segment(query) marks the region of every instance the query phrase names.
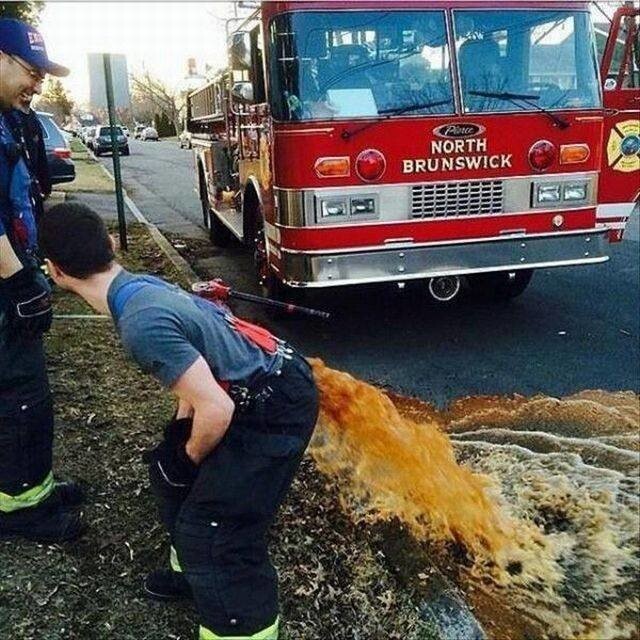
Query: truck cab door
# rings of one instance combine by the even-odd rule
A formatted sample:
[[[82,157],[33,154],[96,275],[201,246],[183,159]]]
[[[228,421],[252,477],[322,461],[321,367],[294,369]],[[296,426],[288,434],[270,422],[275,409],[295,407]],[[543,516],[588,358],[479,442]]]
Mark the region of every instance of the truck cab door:
[[[597,220],[598,225],[605,225],[610,229],[609,240],[613,242],[621,240],[629,216],[640,197],[640,9],[628,5],[618,9],[613,18],[601,62],[601,72],[605,112],[603,132],[604,137],[598,199]]]

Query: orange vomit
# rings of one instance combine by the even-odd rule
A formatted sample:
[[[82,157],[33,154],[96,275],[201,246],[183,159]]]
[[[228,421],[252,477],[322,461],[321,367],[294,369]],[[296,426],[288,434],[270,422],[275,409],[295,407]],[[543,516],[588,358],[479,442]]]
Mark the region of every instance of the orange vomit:
[[[461,398],[442,411],[425,402],[392,394],[311,360],[321,397],[320,417],[310,451],[322,473],[338,479],[344,508],[358,522],[397,519],[405,524],[417,539],[427,541],[434,552],[427,560],[441,562],[444,570],[459,582],[492,640],[538,638],[573,640],[637,639],[640,599],[634,587],[640,575],[638,543],[640,459],[640,400],[634,392],[585,391],[563,398],[514,396]],[[453,572],[448,542],[462,546],[473,562],[472,568],[458,567]]]

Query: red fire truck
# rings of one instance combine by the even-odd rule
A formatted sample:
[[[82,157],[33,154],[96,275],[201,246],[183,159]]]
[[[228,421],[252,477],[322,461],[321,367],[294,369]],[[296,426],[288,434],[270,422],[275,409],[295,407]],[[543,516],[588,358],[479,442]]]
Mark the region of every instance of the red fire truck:
[[[511,298],[526,289],[534,269],[606,262],[608,243],[619,240],[640,190],[640,84],[639,9],[626,5],[615,13],[599,70],[590,2],[560,0],[361,0],[349,1],[266,2],[229,34],[229,67],[188,97],[188,128],[192,136],[204,222],[215,245],[222,246],[237,238],[253,249],[258,279],[265,293],[275,297],[292,290],[387,282],[424,281],[434,299],[453,300],[463,285],[492,297]]]

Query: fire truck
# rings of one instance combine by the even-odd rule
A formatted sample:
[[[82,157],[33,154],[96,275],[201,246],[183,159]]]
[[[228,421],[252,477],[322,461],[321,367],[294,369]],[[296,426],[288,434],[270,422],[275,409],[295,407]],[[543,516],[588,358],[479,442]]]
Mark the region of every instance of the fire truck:
[[[506,299],[521,294],[535,269],[601,263],[608,259],[608,244],[621,240],[627,219],[640,196],[640,9],[622,5],[613,16],[599,64],[591,3],[561,0],[389,0],[263,2],[251,15],[228,30],[229,66],[187,98],[187,127],[192,136],[203,221],[215,246],[241,241],[253,252],[258,281],[265,295],[281,297],[291,291],[390,282],[402,287],[411,280],[423,281],[435,300],[450,301],[465,287],[488,297]]]

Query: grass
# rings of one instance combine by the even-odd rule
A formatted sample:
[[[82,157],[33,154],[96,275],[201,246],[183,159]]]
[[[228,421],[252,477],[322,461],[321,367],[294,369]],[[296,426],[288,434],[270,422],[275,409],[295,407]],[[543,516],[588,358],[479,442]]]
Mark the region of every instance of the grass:
[[[96,160],[91,157],[87,149],[78,138],[73,138],[71,144],[72,158],[75,164],[76,172],[76,177],[73,182],[61,184],[56,187],[57,190],[65,192],[83,192],[114,193],[114,183],[106,174],[104,170]]]

